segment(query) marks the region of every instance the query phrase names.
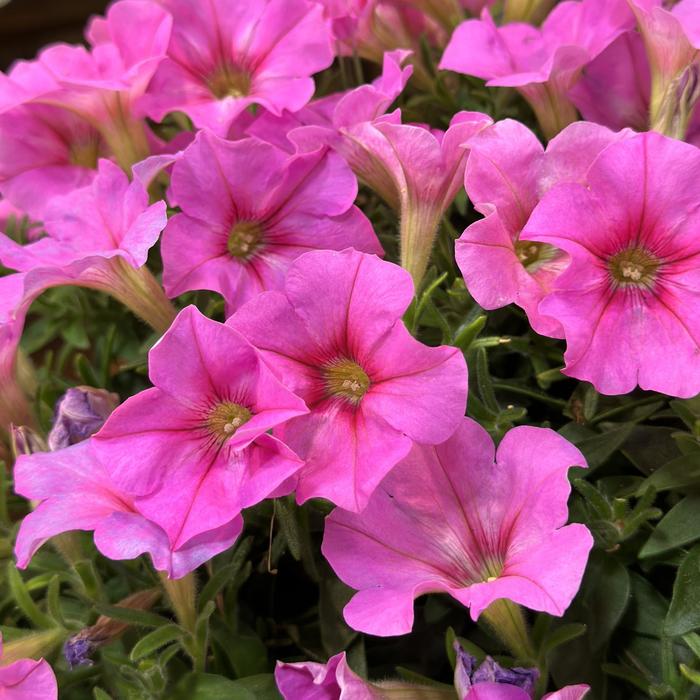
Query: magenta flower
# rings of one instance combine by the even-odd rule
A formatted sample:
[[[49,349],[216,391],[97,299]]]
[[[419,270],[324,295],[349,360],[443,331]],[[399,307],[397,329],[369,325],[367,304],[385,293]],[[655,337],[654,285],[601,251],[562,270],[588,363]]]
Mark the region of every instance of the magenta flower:
[[[543,335],[564,337],[559,322],[540,313],[538,305],[568,263],[568,254],[549,245],[520,240],[520,234],[536,204],[546,191],[559,182],[582,182],[590,165],[604,147],[631,134],[627,131],[616,134],[601,126],[585,122],[571,124],[552,140],[545,151],[533,133],[518,121],[505,120],[485,129],[469,141],[471,150],[465,173],[465,188],[476,209],[486,217],[467,227],[456,244],[456,259],[470,293],[482,307],[493,310],[514,302],[524,309],[534,330]]]
[[[25,273],[23,299],[33,299],[47,287],[65,284],[94,288],[112,294],[157,329],[163,331],[169,326],[174,315],[170,304],[155,280],[145,267],[148,250],[154,245],[166,223],[165,203],[161,201],[149,206],[147,193],[140,181],[129,182],[122,170],[109,161],[101,160],[99,166],[99,172],[92,184],[62,197],[55,197],[47,207],[44,216],[44,226],[49,235],[22,246],[0,233],[0,262],[9,269]]]
[[[283,288],[285,274],[292,261],[305,252],[317,248],[341,250],[350,247],[370,253],[383,253],[370,222],[353,203],[357,193],[356,178],[341,157],[322,148],[310,153],[289,156],[275,147],[252,138],[229,142],[203,131],[175,165],[172,180],[172,194],[184,212],[170,218],[164,234],[162,246],[165,291],[172,297],[189,290],[208,289],[223,294],[230,312],[263,291]]]
[[[348,250],[339,253],[328,251],[310,252],[297,259],[290,268],[283,292],[267,292],[242,307],[228,322],[257,347],[282,381],[305,400],[312,412],[278,428],[275,433],[307,461],[299,475],[297,497],[300,502],[320,495],[349,510],[361,511],[385,474],[408,453],[413,442],[432,444],[445,440],[454,431],[464,413],[468,376],[463,356],[455,347],[428,348],[411,337],[400,319],[414,296],[410,277],[398,267],[362,253]]]
[[[43,659],[38,660],[30,659],[22,659],[8,665],[0,665],[0,696],[5,700],[57,700],[58,696],[57,682],[51,666]],[[2,654],[2,638],[0,634],[0,654]]]
[[[333,59],[329,22],[323,18],[321,6],[309,0],[258,0],[242,3],[232,0],[215,0],[203,6],[193,4],[187,0],[157,0],[173,17],[173,31],[166,58],[159,66],[143,104],[150,117],[160,121],[168,112],[179,110],[186,113],[197,127],[208,127],[220,135],[225,135],[232,121],[250,105],[258,104],[278,115],[283,109],[297,111],[309,101],[314,91],[313,74],[328,67]]]
[[[454,116],[446,132],[432,131],[420,126],[396,123],[385,120],[364,121],[339,128],[336,134],[325,133],[326,140],[344,157],[359,179],[381,196],[400,216],[401,265],[410,272],[417,289],[427,268],[439,222],[461,187],[468,153],[467,141],[492,121],[487,115],[471,112],[460,112]],[[321,130],[311,127],[293,132],[292,137],[295,142],[315,142],[323,139]]]
[[[330,658],[326,664],[311,662],[285,663],[278,661],[275,670],[275,678],[277,686],[284,700],[300,700],[304,698],[308,700],[380,700],[381,696],[377,693],[377,689],[354,673],[347,663],[345,651]]]
[[[244,508],[262,501],[299,470],[302,464],[295,454],[267,431],[308,411],[302,400],[283,387],[262,361],[258,352],[233,329],[206,318],[192,305],[180,313],[170,329],[149,352],[149,375],[155,386],[128,399],[112,413],[101,430],[93,438],[93,449],[120,490],[139,496],[138,511],[164,528],[174,547],[223,526]]]
[[[379,636],[410,633],[413,623],[413,599],[428,592],[447,592],[469,608],[474,620],[493,602],[503,598],[555,615],[562,615],[577,591],[593,541],[583,524],[567,525],[568,467],[586,464],[579,450],[551,430],[520,426],[507,433],[496,451],[485,429],[466,417],[451,438],[436,447],[418,446],[386,476],[361,515],[337,509],[327,518],[322,551],[340,579],[359,591],[345,608],[345,620],[354,629]]]
[[[524,23],[511,23],[498,28],[488,11],[484,11],[480,20],[467,20],[456,29],[442,58],[440,67],[484,79],[489,86],[515,87],[531,105],[546,137],[552,137],[568,124],[576,120],[576,111],[566,95],[579,77],[582,69],[633,24],[633,18],[625,0],[583,0],[559,3],[549,15],[540,29]]]
[[[18,457],[14,471],[15,489],[18,494],[39,502],[38,506],[22,520],[15,546],[18,567],[25,568],[36,551],[49,539],[64,532],[78,530],[93,531],[96,548],[106,557],[117,560],[135,558],[144,553],[149,554],[157,571],[166,571],[171,578],[180,578],[232,545],[242,531],[243,523],[240,513],[232,512],[225,523],[210,529],[203,528],[199,535],[188,539],[174,540],[166,533],[167,511],[161,511],[159,518],[149,519],[140,512],[139,500],[118,489],[92,452],[91,441],[86,441],[55,452],[39,452]]]
[[[696,147],[650,132],[614,144],[605,149],[589,169],[585,185],[569,184],[553,188],[536,207],[521,238],[555,246],[569,253],[572,263],[558,279],[554,290],[540,302],[539,312],[557,319],[562,325],[567,343],[565,374],[591,382],[603,394],[625,394],[637,386],[680,397],[690,397],[700,392],[700,374],[696,360],[699,349],[700,329],[694,310],[700,290],[697,274],[700,250],[697,240],[699,186],[693,170],[700,165],[700,152]]]
[[[581,78],[569,93],[569,97],[586,120],[597,122],[615,130],[630,127],[638,131],[646,131],[649,123],[649,108],[651,85],[650,69],[641,37],[637,31],[630,31],[623,34],[611,44],[595,59],[584,68]]]

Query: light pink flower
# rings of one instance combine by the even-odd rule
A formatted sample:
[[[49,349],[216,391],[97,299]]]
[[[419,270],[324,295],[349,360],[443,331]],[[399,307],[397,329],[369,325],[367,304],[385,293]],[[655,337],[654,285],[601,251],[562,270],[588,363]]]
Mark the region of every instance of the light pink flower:
[[[447,592],[469,608],[474,620],[495,600],[505,598],[539,611],[562,616],[578,589],[593,539],[583,524],[567,525],[568,467],[585,465],[584,457],[571,443],[547,428],[517,427],[508,432],[495,452],[491,437],[474,421],[464,418],[456,432],[445,443],[432,447],[418,446],[385,477],[361,515],[336,509],[327,519],[322,551],[340,579],[359,591],[345,608],[344,617],[352,628],[379,636],[406,634],[413,628],[413,599],[428,592]]]
[[[538,312],[538,305],[568,263],[568,255],[554,247],[520,240],[519,236],[537,202],[553,186],[560,182],[579,182],[584,180],[588,168],[601,150],[611,143],[631,135],[629,131],[614,133],[604,127],[586,122],[577,122],[570,125],[551,141],[545,151],[533,133],[518,121],[504,120],[485,129],[470,140],[470,154],[465,173],[465,188],[476,209],[486,217],[469,226],[456,243],[456,259],[471,295],[484,308],[493,310],[514,302],[525,310],[531,325],[538,333],[554,337],[564,337],[559,322]]]
[[[57,682],[51,666],[43,659],[38,660],[30,659],[22,659],[8,665],[0,665],[0,696],[5,700],[57,700],[58,696]],[[0,654],[2,654],[2,638],[0,634]]]
[[[700,165],[700,152],[696,147],[650,132],[611,145],[601,153],[588,172],[585,185],[569,184],[553,188],[537,205],[521,238],[551,245],[570,253],[571,264],[557,280],[555,289],[540,302],[539,312],[556,318],[562,325],[567,343],[565,374],[592,382],[598,391],[605,394],[625,394],[637,386],[685,398],[700,393],[700,373],[696,359],[700,350],[700,322],[694,310],[700,299],[700,244],[698,240],[700,185],[694,173]]]
[[[311,662],[285,663],[278,661],[275,670],[275,678],[278,689],[285,700],[344,700],[380,700],[381,697],[371,685],[357,676],[347,664],[345,651],[330,658],[326,664]]]
[[[515,87],[531,105],[546,136],[551,138],[569,123],[576,120],[576,111],[566,95],[579,77],[582,68],[599,54],[619,36],[633,25],[633,18],[625,0],[582,0],[561,2],[549,15],[540,29],[524,23],[511,23],[498,28],[488,11],[483,11],[481,20],[467,20],[456,29],[442,58],[440,67],[485,79],[488,86]]]
[[[34,554],[47,540],[61,533],[76,530],[94,531],[94,539],[98,550],[107,557],[115,560],[135,558],[144,553],[149,554],[157,570],[167,572],[170,577],[178,579],[232,545],[242,530],[243,522],[240,513],[231,512],[228,520],[217,527],[203,530],[196,536],[176,543],[165,530],[166,512],[153,519],[146,518],[140,511],[139,500],[117,488],[93,453],[90,440],[53,452],[38,452],[31,455],[21,455],[17,460],[14,471],[15,489],[18,494],[40,503],[22,522],[16,540],[15,551],[19,568],[25,568]]]
[[[170,219],[164,233],[162,247],[165,290],[172,297],[189,290],[207,289],[219,292],[224,296],[229,312],[263,291],[283,288],[285,274],[292,261],[305,252],[316,248],[342,250],[348,247],[371,253],[383,253],[370,222],[353,203],[357,193],[356,178],[340,156],[322,147],[313,152],[291,156],[276,147],[253,138],[231,142],[202,131],[173,168],[172,194],[183,211]]]
[[[92,439],[94,451],[119,489],[139,496],[139,512],[162,526],[175,547],[225,525],[235,514],[269,496],[302,466],[301,460],[283,443],[267,432],[289,419],[308,413],[303,401],[285,388],[262,361],[258,352],[232,328],[205,317],[192,305],[181,312],[169,330],[149,352],[149,375],[155,386],[129,398],[110,415],[102,429]]]
[[[93,163],[105,148],[125,170],[148,155],[149,149],[146,129],[136,105],[164,55],[169,41],[172,20],[169,14],[149,0],[121,0],[111,6],[105,18],[96,18],[88,28],[86,36],[92,47],[57,44],[44,49],[34,61],[16,63],[6,78],[0,82],[0,112],[33,104],[39,104],[68,110],[87,122],[89,129],[69,117],[63,117],[62,134],[68,136],[69,162],[79,166]],[[53,158],[59,148],[53,142]],[[95,138],[94,132],[100,133],[100,139]],[[32,116],[41,120],[42,114]]]
[[[282,109],[297,111],[309,101],[314,91],[313,74],[328,67],[333,59],[329,22],[323,18],[321,6],[309,0],[254,0],[242,3],[235,0],[215,0],[204,5],[192,3],[188,0],[157,0],[173,17],[173,31],[166,58],[158,68],[143,104],[150,117],[160,121],[169,111],[184,111],[198,127],[207,127],[224,136],[233,119],[250,105],[258,104],[278,115]]]
[[[23,246],[0,233],[0,262],[9,269],[26,273],[24,299],[35,298],[42,289],[62,284],[69,284],[93,288],[110,293],[162,332],[168,327],[173,317],[172,309],[160,288],[145,267],[148,251],[156,242],[166,222],[165,202],[161,201],[149,206],[147,192],[139,181],[129,182],[123,171],[110,161],[101,160],[97,177],[92,184],[62,197],[55,197],[44,211],[44,226],[48,235]]]
[[[287,423],[275,432],[307,461],[299,476],[297,495],[299,503],[318,495],[350,510],[360,511],[385,474],[408,453],[413,442],[432,444],[445,440],[463,417],[466,400],[467,374],[463,355],[453,347],[426,347],[411,337],[400,319],[414,296],[410,278],[401,268],[368,255],[349,250],[341,252],[321,251],[304,254],[291,265],[283,292],[266,292],[244,306],[228,322],[259,348],[280,379],[305,400],[312,413]]]
[[[440,220],[461,187],[468,151],[467,142],[472,136],[491,123],[490,116],[474,112],[459,112],[453,118],[446,132],[432,131],[417,125],[395,123],[385,120],[365,121],[338,128],[335,134],[312,127],[294,131],[290,136],[297,144],[312,143],[324,138],[344,157],[359,179],[369,186],[400,214],[401,265],[409,271],[417,288],[426,271]]]

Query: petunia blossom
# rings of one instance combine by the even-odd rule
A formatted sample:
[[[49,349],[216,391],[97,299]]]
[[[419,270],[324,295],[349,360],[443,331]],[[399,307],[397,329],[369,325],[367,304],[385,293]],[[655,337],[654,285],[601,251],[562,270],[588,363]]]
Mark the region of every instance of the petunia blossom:
[[[632,134],[629,130],[615,133],[602,126],[586,122],[575,122],[567,127],[549,143],[545,151],[534,133],[515,120],[504,120],[485,129],[470,140],[470,154],[465,172],[465,188],[476,209],[486,217],[468,226],[454,247],[456,259],[471,295],[485,309],[495,309],[514,302],[524,309],[534,330],[543,335],[564,337],[559,322],[540,313],[538,305],[568,263],[568,254],[551,246],[520,240],[520,234],[537,202],[553,186],[560,182],[580,182],[584,180],[588,168],[603,148]]]
[[[224,136],[234,119],[250,105],[259,105],[278,115],[284,108],[294,112],[306,104],[314,93],[313,74],[328,67],[333,59],[330,24],[323,16],[322,6],[310,0],[257,0],[242,3],[235,0],[217,0],[204,4],[193,4],[188,0],[157,0],[173,16],[173,29],[166,59],[159,65],[142,105],[153,119],[160,120],[171,111],[184,111],[199,128],[206,127]]]
[[[694,174],[700,165],[700,151],[694,146],[651,132],[625,139],[604,149],[589,170],[584,184],[562,184],[549,191],[535,209],[520,238],[554,246],[570,254],[571,263],[539,306],[539,312],[554,318],[562,325],[567,344],[564,373],[592,383],[603,394],[626,394],[637,386],[684,398],[700,393],[700,373],[696,359],[700,350],[700,326],[694,310],[700,299],[700,247],[696,233],[699,223],[700,184]]]
[[[161,288],[145,267],[148,252],[157,240],[166,222],[165,203],[161,201],[149,206],[147,191],[139,181],[130,182],[124,172],[110,161],[101,160],[98,175],[91,184],[62,197],[54,197],[44,213],[44,225],[47,235],[26,245],[21,245],[0,233],[0,261],[5,267],[25,274],[23,299],[33,299],[44,289],[62,284],[89,287],[110,293],[161,332],[169,326],[174,313]]]
[[[32,157],[31,146],[41,150],[50,145],[43,166],[72,165],[77,168],[94,165],[99,155],[111,155],[125,171],[149,154],[148,132],[137,104],[165,53],[170,36],[172,19],[168,13],[150,0],[121,0],[112,5],[104,18],[94,18],[85,35],[91,47],[55,44],[41,51],[34,61],[18,61],[0,83],[0,111],[8,113],[9,128],[17,128],[17,120],[29,115],[33,131],[29,145],[13,147],[27,159]],[[60,129],[53,134],[41,125],[41,119],[57,120]],[[55,173],[41,171],[41,175],[49,177],[52,185],[59,186]],[[66,167],[63,171],[75,178],[81,173]],[[60,139],[68,150],[68,163],[61,151]],[[71,113],[61,115],[56,109]]]
[[[58,688],[56,678],[50,665],[43,659],[36,660],[28,658],[18,660],[5,666],[0,659],[0,696],[5,700],[58,700]],[[3,649],[2,637],[0,634],[0,655]]]
[[[411,337],[400,319],[414,296],[410,276],[398,267],[367,254],[349,250],[309,252],[296,260],[290,268],[283,292],[266,292],[245,305],[227,321],[255,345],[282,381],[305,400],[312,412],[279,427],[275,433],[307,462],[299,474],[297,497],[299,503],[316,496],[327,498],[343,508],[360,512],[385,474],[407,454],[414,442],[432,444],[446,440],[460,422],[466,404],[467,372],[463,355],[453,347],[427,347]]]
[[[18,457],[14,470],[15,489],[18,494],[38,502],[37,507],[23,519],[18,532],[15,548],[18,567],[25,568],[34,554],[47,540],[61,533],[77,530],[93,531],[96,548],[106,557],[117,560],[135,558],[144,553],[150,554],[155,569],[166,572],[171,578],[180,578],[233,544],[243,528],[241,513],[231,512],[228,520],[215,528],[203,528],[197,536],[177,542],[170,537],[160,519],[149,519],[140,512],[139,499],[117,488],[93,453],[90,440],[53,452],[39,452]]]
[[[569,123],[576,121],[576,110],[566,94],[579,78],[582,69],[618,37],[633,26],[633,17],[625,0],[582,0],[563,2],[557,5],[539,29],[528,24],[516,22],[497,27],[488,11],[484,11],[480,20],[467,20],[455,30],[440,62],[440,68],[475,76],[486,80],[488,86],[515,87],[530,104],[546,137],[551,138]]]
[[[207,132],[201,132],[174,166],[171,190],[182,211],[169,220],[162,241],[165,291],[172,297],[189,290],[208,289],[223,294],[230,312],[262,291],[282,289],[289,264],[300,255],[316,248],[342,250],[348,247],[370,253],[384,253],[370,222],[353,203],[357,193],[356,178],[340,156],[322,146],[313,152],[291,156],[270,144],[251,138],[230,142]]]
[[[309,411],[302,400],[283,386],[263,362],[258,352],[231,327],[206,318],[192,305],[181,312],[172,326],[149,352],[149,374],[154,386],[131,397],[113,412],[93,439],[93,449],[118,488],[139,497],[139,513],[163,526],[174,548],[225,525],[236,513],[263,500],[297,472],[303,463],[286,445],[267,431]]]
[[[447,592],[468,608],[475,621],[492,602],[505,598],[533,609],[562,616],[578,589],[593,541],[585,525],[567,524],[568,467],[587,464],[580,452],[557,433],[544,428],[516,427],[507,433],[496,450],[487,432],[471,419],[464,418],[456,432],[444,443],[434,446],[418,446],[384,478],[361,515],[336,509],[326,520],[322,552],[342,581],[358,591],[344,609],[345,620],[354,629],[382,637],[409,633],[413,625],[413,600],[428,592]]]
[[[324,139],[343,155],[359,179],[381,196],[400,215],[400,234],[401,264],[411,275],[418,288],[427,268],[440,221],[460,188],[469,151],[467,141],[492,121],[487,115],[474,112],[459,112],[453,117],[447,130],[434,132],[417,125],[394,123],[387,120],[365,121],[337,129],[336,133],[323,132],[315,127],[297,130],[290,136],[298,143],[315,143],[317,139]]]

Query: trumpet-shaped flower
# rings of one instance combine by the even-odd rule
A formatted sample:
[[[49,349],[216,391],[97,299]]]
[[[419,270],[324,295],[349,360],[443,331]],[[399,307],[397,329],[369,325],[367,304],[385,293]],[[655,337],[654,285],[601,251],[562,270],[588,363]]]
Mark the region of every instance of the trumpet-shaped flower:
[[[340,156],[321,147],[314,152],[290,156],[274,146],[252,138],[229,142],[203,131],[175,165],[172,178],[172,193],[184,212],[171,218],[165,230],[162,246],[165,289],[170,296],[197,289],[209,289],[223,294],[230,312],[260,292],[282,288],[288,266],[300,255],[315,248],[342,250],[348,247],[371,253],[383,252],[369,221],[353,203],[357,193],[356,178]]]
[[[417,125],[391,123],[385,120],[363,121],[347,127],[341,126],[334,135],[326,132],[327,141],[343,155],[359,179],[369,186],[400,214],[401,265],[411,273],[415,286],[419,286],[427,267],[440,220],[460,188],[468,155],[467,141],[492,121],[488,116],[480,113],[460,112],[454,116],[446,132],[434,132]],[[311,144],[321,137],[319,130],[310,127],[293,132],[292,137],[297,143],[308,140]]]
[[[549,15],[540,29],[524,23],[512,23],[497,27],[488,11],[484,11],[480,20],[467,20],[456,29],[442,58],[440,67],[485,79],[488,86],[515,87],[531,105],[546,136],[552,137],[568,124],[576,120],[576,111],[566,94],[579,78],[582,68],[599,54],[619,36],[633,26],[633,18],[625,0],[582,0],[561,2]]]
[[[0,696],[5,700],[58,700],[58,687],[54,673],[50,665],[43,659],[38,660],[30,659],[21,659],[7,665],[0,666]],[[2,654],[2,639],[0,635],[0,654]]]
[[[311,252],[297,259],[290,268],[283,292],[267,292],[249,302],[227,321],[249,339],[260,351],[281,380],[304,399],[311,412],[280,427],[275,433],[307,461],[299,476],[297,498],[301,502],[316,496],[325,497],[344,508],[360,512],[385,474],[408,453],[413,442],[432,444],[445,440],[454,430],[463,416],[466,401],[467,373],[463,355],[453,347],[426,347],[411,337],[400,319],[414,296],[410,277],[401,268],[369,255],[349,250],[338,253],[329,251]]]
[[[174,323],[149,353],[149,375],[155,386],[129,398],[110,415],[102,429],[93,438],[93,448],[119,489],[140,496],[139,512],[162,526],[175,547],[228,523],[235,514],[269,496],[302,466],[298,457],[268,431],[286,421],[309,412],[302,400],[284,387],[263,362],[258,352],[233,329],[205,317],[192,305],[180,313]]]
[[[157,570],[167,572],[170,577],[179,578],[232,545],[242,530],[243,523],[240,513],[231,512],[227,521],[213,528],[203,527],[198,535],[178,542],[166,532],[167,513],[161,511],[162,518],[146,518],[140,510],[139,499],[117,488],[93,453],[90,440],[53,452],[39,452],[18,457],[14,471],[15,489],[18,494],[39,502],[37,507],[25,517],[20,526],[15,547],[18,567],[25,568],[36,551],[48,540],[56,535],[73,530],[94,531],[95,544],[102,554],[111,559],[132,559],[144,553],[149,554]]]
[[[569,254],[572,262],[556,282],[555,289],[540,302],[539,311],[560,321],[567,343],[565,374],[590,382],[603,394],[625,394],[637,386],[680,397],[690,397],[700,392],[700,373],[696,359],[700,350],[700,325],[695,310],[700,302],[700,244],[698,240],[700,185],[694,174],[700,163],[700,151],[691,145],[650,132],[628,138],[603,150],[588,172],[585,184],[563,184],[550,190],[534,210],[521,238],[558,247]]]
[[[43,223],[48,235],[23,246],[0,233],[0,262],[9,269],[25,273],[23,299],[34,299],[43,289],[62,284],[89,287],[110,293],[140,315],[156,329],[163,331],[170,325],[173,315],[169,302],[156,282],[144,267],[149,249],[154,245],[166,223],[165,203],[161,201],[149,206],[147,193],[140,181],[129,182],[123,171],[110,161],[101,160],[97,177],[91,184],[62,197],[55,197],[46,208]]]
[[[413,626],[413,599],[427,592],[447,592],[470,609],[474,620],[493,602],[502,598],[555,615],[563,614],[579,587],[593,538],[583,524],[566,525],[569,484],[566,472],[571,465],[585,466],[585,460],[576,448],[550,429],[517,427],[506,434],[496,451],[487,431],[466,417],[450,439],[434,447],[418,446],[385,477],[361,515],[337,509],[327,518],[322,552],[342,581],[359,591],[344,609],[345,620],[354,629],[380,636],[407,634]]]
[[[242,3],[232,0],[215,0],[204,5],[192,3],[188,0],[157,0],[173,17],[173,30],[166,58],[159,66],[143,104],[151,117],[159,121],[169,112],[178,110],[186,113],[198,128],[206,127],[224,136],[234,119],[250,105],[257,104],[278,115],[283,109],[297,111],[309,101],[314,91],[313,74],[328,67],[333,59],[330,24],[324,19],[321,6],[309,0],[258,0]]]
[[[505,120],[485,129],[470,141],[471,150],[465,173],[465,188],[476,209],[486,217],[467,227],[456,244],[456,259],[471,295],[485,309],[499,308],[510,303],[516,303],[524,309],[532,326],[540,334],[563,338],[562,328],[557,321],[540,313],[538,305],[567,264],[569,256],[554,247],[520,240],[520,234],[536,204],[546,191],[559,182],[579,182],[584,180],[588,168],[601,150],[611,143],[631,135],[629,131],[614,133],[599,125],[583,122],[571,124],[552,140],[545,151],[533,133],[517,121]]]

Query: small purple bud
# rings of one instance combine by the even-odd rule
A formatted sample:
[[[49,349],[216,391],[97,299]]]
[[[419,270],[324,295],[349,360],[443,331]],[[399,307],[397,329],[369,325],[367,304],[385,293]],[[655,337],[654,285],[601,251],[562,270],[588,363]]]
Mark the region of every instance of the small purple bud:
[[[83,630],[66,641],[63,650],[64,656],[70,667],[72,669],[78,666],[91,666],[93,662],[90,657],[98,645],[87,636]]]
[[[51,451],[61,449],[85,440],[100,429],[111,412],[115,409],[119,402],[118,396],[105,390],[84,386],[70,388],[56,404],[53,426],[48,437],[48,446]]]
[[[486,682],[492,682],[515,686],[531,694],[539,676],[539,671],[535,668],[528,669],[519,667],[507,668],[502,667],[490,657],[488,655],[472,676],[472,681],[474,684]]]
[[[464,650],[459,643],[455,641],[454,648],[456,655],[456,661],[454,677],[454,685],[460,700],[464,700],[473,686],[486,682],[515,686],[532,695],[536,683],[539,677],[539,671],[535,668],[505,668],[499,665],[494,659],[489,656],[475,669],[477,659]]]

